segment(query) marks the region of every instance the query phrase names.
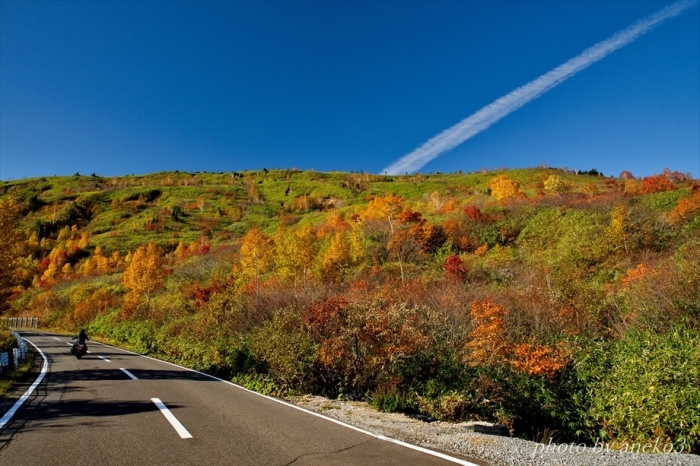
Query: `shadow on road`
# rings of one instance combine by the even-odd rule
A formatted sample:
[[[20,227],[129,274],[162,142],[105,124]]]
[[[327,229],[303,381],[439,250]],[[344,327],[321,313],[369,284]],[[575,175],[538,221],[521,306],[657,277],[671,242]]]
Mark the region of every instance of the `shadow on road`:
[[[129,377],[117,367],[108,369],[80,369],[64,371],[53,371],[47,375],[49,383],[62,385],[65,384],[73,384],[77,382],[112,381],[128,381],[133,383]],[[146,370],[132,369],[128,368],[129,372],[140,380],[162,380],[175,381],[179,380],[186,381],[212,382],[216,380],[191,371],[179,370]],[[91,362],[88,355],[81,361],[86,362]]]
[[[12,428],[7,432],[0,433],[0,451],[4,445],[20,427],[25,431],[33,431],[51,428],[54,433],[57,428],[67,428],[84,427],[97,428],[103,426],[111,426],[107,418],[117,416],[126,416],[149,412],[160,411],[151,400],[137,401],[72,400],[64,400],[50,401],[44,400],[37,404],[24,407],[24,419],[20,421],[21,425]],[[175,404],[169,404],[168,408],[173,410],[182,406]],[[26,423],[27,419],[32,422]]]
[[[81,417],[94,417],[121,416],[153,411],[159,411],[154,403],[149,400],[139,401],[113,401],[91,400],[60,400],[53,402],[42,401],[40,409],[33,416],[33,421],[44,421],[62,418]],[[177,405],[168,405],[168,409],[174,409],[180,407]]]

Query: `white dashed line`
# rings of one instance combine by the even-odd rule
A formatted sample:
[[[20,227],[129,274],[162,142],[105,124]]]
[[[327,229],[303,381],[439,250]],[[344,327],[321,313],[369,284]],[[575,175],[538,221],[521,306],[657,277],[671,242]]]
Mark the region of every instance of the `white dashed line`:
[[[110,360],[102,356],[98,356],[98,358],[102,359],[107,362],[111,362]]]
[[[132,379],[134,380],[138,380],[138,378],[134,376],[134,375],[124,368],[120,368],[121,372],[122,371],[128,376]]]
[[[229,381],[192,369],[172,363],[147,356],[103,343],[99,344],[125,353],[143,357],[148,359],[196,373],[208,378],[213,379],[247,392],[302,412],[328,421],[381,440],[400,445],[404,447],[425,453],[429,455],[441,458],[453,463],[465,466],[478,466],[474,463],[469,461],[456,458],[452,456],[388,437],[374,433],[369,431],[304,408],[294,405],[282,400],[253,391]]]
[[[151,398],[151,401],[153,401],[180,436],[182,439],[192,438],[192,436],[170,411],[162,402],[159,398]]]
[[[52,337],[55,339],[59,341],[62,341],[58,338],[56,337]]]

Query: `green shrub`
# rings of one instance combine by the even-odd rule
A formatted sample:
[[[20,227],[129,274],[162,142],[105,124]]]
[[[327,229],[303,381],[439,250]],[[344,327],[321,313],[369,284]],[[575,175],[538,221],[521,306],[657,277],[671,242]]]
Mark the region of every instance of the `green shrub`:
[[[283,311],[277,313],[272,319],[257,329],[252,333],[250,345],[251,353],[255,358],[267,364],[269,373],[283,388],[302,389],[307,386],[314,365],[318,358],[318,348],[309,337],[298,330],[297,317],[290,311]]]
[[[279,386],[279,384],[269,376],[254,373],[252,374],[240,374],[236,375],[232,378],[232,382],[242,386],[247,389],[261,393],[270,396],[285,396],[290,394],[287,390]]]
[[[140,353],[145,354],[157,352],[156,341],[156,329],[152,322],[148,321],[123,321],[119,319],[118,312],[113,312],[98,316],[88,325],[88,334],[105,337],[125,345],[130,350]]]
[[[370,404],[377,410],[385,412],[396,412],[403,411],[413,406],[410,399],[404,394],[396,390],[389,390],[387,391],[381,391],[373,393],[372,395]]]
[[[10,330],[6,329],[0,329],[0,352],[7,352],[12,351],[12,349],[17,347],[17,341],[15,337]]]
[[[644,195],[639,198],[639,204],[646,206],[655,211],[669,211],[676,206],[679,198],[688,195],[690,189],[685,188],[662,192]]]
[[[602,433],[609,440],[643,442],[660,438],[678,445],[683,443],[695,453],[700,452],[700,331],[677,327],[663,334],[658,334],[647,331],[632,331],[611,346],[608,363],[609,369],[598,382],[592,385],[592,401],[591,416],[603,426]]]
[[[463,421],[467,419],[473,420],[480,417],[475,411],[473,401],[467,393],[455,391],[452,391],[447,393],[431,397],[419,397],[418,402],[418,410],[422,413],[442,421]]]
[[[417,391],[416,408],[422,413],[443,421],[456,422],[475,420],[495,422],[505,425],[516,436],[534,438],[537,432],[546,428],[559,434],[562,438],[580,441],[589,440],[586,416],[588,412],[583,381],[573,365],[566,366],[555,378],[550,379],[540,376],[532,376],[506,365],[489,365],[476,367],[463,367],[459,374],[454,370],[450,379],[434,379],[426,381]]]

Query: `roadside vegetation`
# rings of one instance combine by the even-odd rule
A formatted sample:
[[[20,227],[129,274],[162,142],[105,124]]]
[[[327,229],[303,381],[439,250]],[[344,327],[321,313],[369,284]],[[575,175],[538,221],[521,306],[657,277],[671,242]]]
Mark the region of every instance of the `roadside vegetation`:
[[[31,368],[33,359],[31,355],[28,355],[27,359],[23,360],[18,367],[7,373],[0,375],[0,397],[4,394],[11,388],[13,384],[21,380]],[[12,349],[17,347],[17,341],[12,332],[4,328],[0,328],[0,352],[12,352]]]
[[[45,325],[73,332],[84,326],[90,333],[146,353],[233,380],[255,390],[279,395],[308,393],[367,400],[379,410],[417,412],[447,421],[485,420],[503,423],[516,435],[537,440],[553,435],[561,442],[592,442],[681,442],[700,453],[700,188],[688,175],[669,171],[639,180],[625,172],[618,178],[551,168],[398,176],[282,170],[235,173],[168,173],[110,178],[95,176],[50,177],[0,183],[0,302],[6,315],[39,317]]]

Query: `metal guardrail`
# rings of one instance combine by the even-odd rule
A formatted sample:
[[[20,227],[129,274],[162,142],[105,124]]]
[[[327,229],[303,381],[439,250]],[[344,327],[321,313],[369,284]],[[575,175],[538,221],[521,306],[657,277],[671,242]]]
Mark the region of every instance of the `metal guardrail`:
[[[26,356],[28,349],[27,343],[17,332],[12,332],[18,343],[18,348],[13,348],[12,352],[4,352],[0,353],[0,374],[4,374],[8,372],[13,368],[18,367],[20,361],[26,358]]]
[[[39,319],[35,317],[10,317],[3,319],[5,328],[15,328],[21,328],[38,329],[39,323]]]

